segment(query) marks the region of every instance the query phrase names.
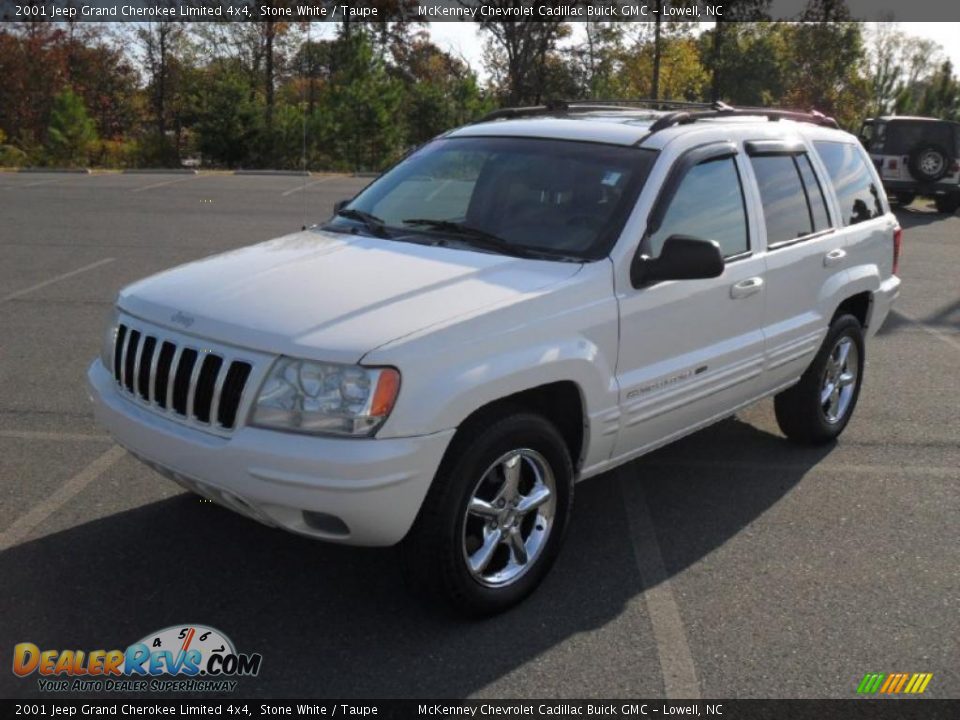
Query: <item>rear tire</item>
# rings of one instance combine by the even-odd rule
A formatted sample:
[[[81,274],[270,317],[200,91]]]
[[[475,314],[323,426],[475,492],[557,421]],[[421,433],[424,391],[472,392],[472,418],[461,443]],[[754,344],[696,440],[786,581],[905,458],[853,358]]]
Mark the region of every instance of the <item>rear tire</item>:
[[[937,211],[941,213],[952,214],[956,212],[960,206],[960,194],[953,194],[949,195],[941,195],[935,197],[935,204]]]
[[[477,617],[499,613],[520,602],[536,588],[548,572],[558,554],[568,522],[573,496],[573,467],[567,446],[557,428],[543,417],[518,408],[506,415],[483,418],[460,428],[451,445],[412,528],[399,547],[405,576],[412,589],[434,599],[441,599],[462,615]]]
[[[833,441],[844,430],[854,411],[862,382],[864,365],[864,344],[862,327],[856,318],[847,313],[835,318],[818,353],[797,384],[775,396],[774,405],[777,422],[782,432],[790,439],[805,444],[823,444]]]

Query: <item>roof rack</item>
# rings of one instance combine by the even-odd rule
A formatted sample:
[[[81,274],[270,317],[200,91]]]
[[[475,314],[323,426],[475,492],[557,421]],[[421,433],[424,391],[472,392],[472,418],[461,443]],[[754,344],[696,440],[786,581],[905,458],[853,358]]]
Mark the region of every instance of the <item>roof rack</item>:
[[[550,100],[541,105],[497,109],[485,115],[475,122],[480,123],[503,119],[511,119],[543,115],[576,112],[607,111],[609,110],[632,111],[639,109],[635,106],[647,106],[651,109],[660,110],[683,108],[717,111],[733,108],[720,102],[708,103],[641,98],[637,99],[566,100]]]
[[[759,108],[733,108],[728,106],[714,110],[689,112],[685,111],[673,112],[663,116],[653,123],[649,129],[649,134],[677,125],[693,123],[700,119],[705,119],[723,117],[765,117],[771,121],[778,121],[784,119],[811,123],[822,126],[839,129],[839,125],[835,119],[815,110],[808,112]]]
[[[807,112],[751,107],[740,107],[736,108],[719,101],[709,103],[641,98],[637,99],[570,100],[554,100],[535,106],[504,108],[491,112],[474,122],[481,123],[502,119],[511,119],[543,115],[598,111],[633,111],[639,106],[646,106],[654,110],[676,109],[659,118],[650,126],[648,135],[676,125],[686,124],[710,118],[760,116],[774,122],[783,119],[811,123],[836,129],[840,127],[835,119],[815,110]]]

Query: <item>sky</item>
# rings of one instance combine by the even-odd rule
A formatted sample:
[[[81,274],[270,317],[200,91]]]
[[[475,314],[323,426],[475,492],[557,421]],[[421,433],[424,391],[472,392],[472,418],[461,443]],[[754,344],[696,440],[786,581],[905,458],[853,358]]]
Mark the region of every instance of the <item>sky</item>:
[[[457,22],[436,22],[430,24],[429,30],[434,42],[440,47],[466,59],[482,79],[486,77],[482,62],[482,42],[473,23]],[[960,22],[902,22],[898,24],[901,30],[908,34],[930,39],[940,44],[946,57],[952,60],[954,68],[960,68],[960,42],[956,42],[960,35]],[[583,23],[572,23],[575,27],[575,37],[583,33],[582,29],[578,28]],[[710,27],[714,23],[702,23],[705,27]]]

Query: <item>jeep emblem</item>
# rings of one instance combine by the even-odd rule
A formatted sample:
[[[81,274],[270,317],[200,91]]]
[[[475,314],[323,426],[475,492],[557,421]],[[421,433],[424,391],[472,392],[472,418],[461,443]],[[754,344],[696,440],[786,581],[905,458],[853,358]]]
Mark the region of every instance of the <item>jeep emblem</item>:
[[[171,316],[171,321],[181,325],[188,329],[193,324],[195,320],[194,318],[179,311]]]

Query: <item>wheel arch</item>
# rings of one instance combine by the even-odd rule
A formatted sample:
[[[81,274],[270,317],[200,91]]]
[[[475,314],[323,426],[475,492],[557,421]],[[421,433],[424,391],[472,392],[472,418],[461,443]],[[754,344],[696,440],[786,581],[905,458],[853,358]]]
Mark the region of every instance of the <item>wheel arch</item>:
[[[458,435],[479,424],[488,423],[517,412],[527,411],[540,415],[555,425],[565,442],[575,469],[579,468],[585,456],[589,438],[588,433],[586,402],[583,390],[578,383],[572,380],[556,380],[505,395],[489,401],[472,411],[458,426]],[[456,436],[449,448],[456,447]]]

